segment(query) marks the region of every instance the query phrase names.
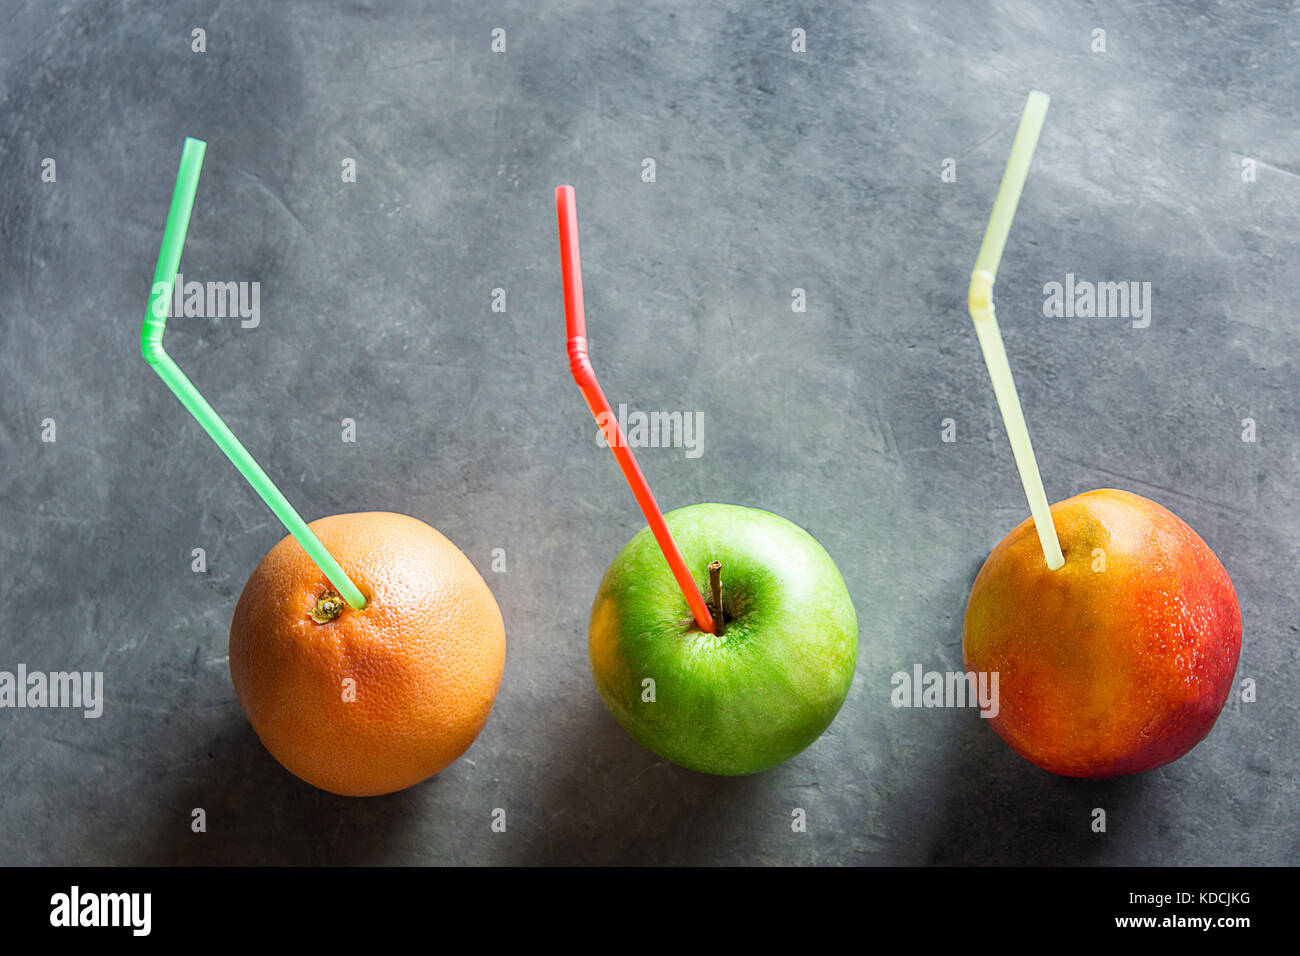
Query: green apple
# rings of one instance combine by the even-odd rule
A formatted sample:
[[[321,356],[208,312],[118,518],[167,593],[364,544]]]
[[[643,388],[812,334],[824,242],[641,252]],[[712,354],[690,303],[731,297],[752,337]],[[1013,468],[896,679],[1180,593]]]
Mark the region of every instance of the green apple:
[[[718,611],[711,597],[709,563],[720,562],[723,634],[711,634],[700,630],[649,528],[644,528],[620,551],[605,574],[593,605],[589,631],[589,661],[600,696],[622,726],[643,746],[686,768],[721,775],[747,775],[778,765],[805,749],[829,726],[845,700],[854,674],[857,652],[857,617],[843,578],[825,549],[804,530],[773,513],[726,504],[702,503],[673,511],[664,516],[687,566],[717,619]]]

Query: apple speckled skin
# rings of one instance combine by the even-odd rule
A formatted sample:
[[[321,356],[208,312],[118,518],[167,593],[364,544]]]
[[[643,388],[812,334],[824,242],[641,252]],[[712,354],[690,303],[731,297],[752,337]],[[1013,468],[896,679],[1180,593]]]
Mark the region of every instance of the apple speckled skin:
[[[603,578],[593,605],[589,633],[589,656],[596,687],[616,719],[641,745],[686,768],[721,775],[745,775],[768,769],[800,753],[823,733],[840,710],[851,684],[857,657],[857,617],[846,586],[832,558],[808,532],[770,512],[724,504],[703,503],[671,511],[664,518],[701,593],[710,598],[708,563],[720,560],[726,624],[723,637],[700,631],[649,528],[643,528],[616,556]]]
[[[1184,755],[1210,732],[1230,693],[1241,644],[1241,616],[1233,585],[1218,558],[1190,527],[1161,505],[1129,492],[1103,488],[1054,504],[1051,510],[1066,562],[1057,572],[1047,569],[1032,518],[1018,526],[993,550],[974,582],[965,616],[962,641],[967,670],[999,673],[999,713],[988,722],[1016,752],[1049,772],[1072,777],[1111,777],[1158,767]]]

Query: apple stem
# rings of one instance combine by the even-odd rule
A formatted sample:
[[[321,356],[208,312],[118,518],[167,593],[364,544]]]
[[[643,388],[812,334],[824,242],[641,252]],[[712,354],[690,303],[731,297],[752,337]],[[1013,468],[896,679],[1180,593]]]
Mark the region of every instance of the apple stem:
[[[708,566],[714,613],[715,634],[722,637],[725,633],[725,625],[721,594],[720,561],[714,560]]]

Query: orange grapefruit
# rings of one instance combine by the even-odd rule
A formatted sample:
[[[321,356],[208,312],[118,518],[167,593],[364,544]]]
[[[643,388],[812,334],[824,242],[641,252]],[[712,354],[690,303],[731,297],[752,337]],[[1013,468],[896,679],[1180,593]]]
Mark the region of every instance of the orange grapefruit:
[[[373,512],[330,516],[309,524],[368,602],[359,612],[347,605],[293,537],[283,538],[256,567],[237,602],[229,639],[230,672],[240,704],[265,747],[287,770],[320,789],[348,796],[380,795],[409,787],[444,769],[466,751],[486,722],[501,681],[505,654],[504,624],[493,594],[467,557],[441,533],[415,518],[393,513]]]

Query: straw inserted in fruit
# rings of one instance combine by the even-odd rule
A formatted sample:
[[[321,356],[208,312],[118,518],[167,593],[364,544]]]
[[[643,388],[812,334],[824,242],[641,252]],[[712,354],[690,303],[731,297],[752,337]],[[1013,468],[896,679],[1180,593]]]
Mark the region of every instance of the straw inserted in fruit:
[[[971,277],[968,300],[969,309],[990,376],[1047,564],[1052,571],[1064,566],[1063,556],[996,318],[992,295],[996,274],[1050,100],[1046,93],[1031,90],[1016,134],[1009,159]]]
[[[206,146],[203,141],[187,137],[185,143],[155,273],[150,300],[141,335],[142,351],[146,360],[267,504],[325,575],[350,607],[359,610],[366,606],[365,598],[271,480],[165,351],[162,341],[169,306],[186,236]]]
[[[572,374],[607,442],[689,606],[698,626],[705,632],[714,633],[714,623],[710,612],[675,543],[645,478],[639,467],[608,401],[597,381],[588,356],[582,288],[575,193],[572,186],[564,185],[555,190],[566,319],[567,347]]]

